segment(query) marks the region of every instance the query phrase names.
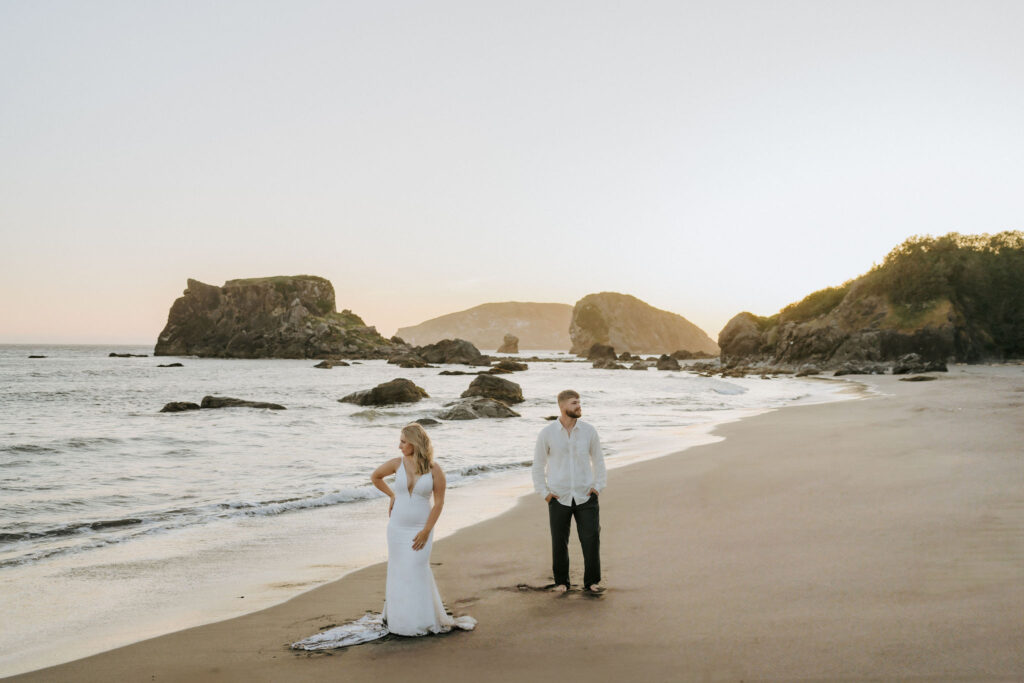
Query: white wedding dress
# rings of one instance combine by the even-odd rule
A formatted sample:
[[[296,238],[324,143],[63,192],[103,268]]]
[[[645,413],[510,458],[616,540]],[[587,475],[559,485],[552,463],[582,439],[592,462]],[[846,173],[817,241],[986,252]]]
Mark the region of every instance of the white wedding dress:
[[[388,559],[385,602],[382,614],[368,614],[358,620],[331,629],[292,644],[293,649],[316,650],[343,647],[376,639],[391,633],[406,636],[416,636],[447,632],[454,628],[473,630],[477,621],[471,616],[452,617],[445,610],[430,567],[433,532],[429,535],[425,547],[413,551],[413,539],[423,529],[431,509],[430,500],[433,488],[432,471],[417,477],[410,493],[404,462],[398,468],[394,485],[395,501],[387,527]]]

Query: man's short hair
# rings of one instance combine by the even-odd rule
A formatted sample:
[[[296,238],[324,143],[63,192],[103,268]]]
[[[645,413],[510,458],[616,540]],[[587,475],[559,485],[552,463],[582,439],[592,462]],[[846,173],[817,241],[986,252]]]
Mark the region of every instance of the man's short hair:
[[[579,399],[580,397],[579,393],[571,389],[567,389],[560,392],[557,397],[557,401],[559,404],[570,399]]]

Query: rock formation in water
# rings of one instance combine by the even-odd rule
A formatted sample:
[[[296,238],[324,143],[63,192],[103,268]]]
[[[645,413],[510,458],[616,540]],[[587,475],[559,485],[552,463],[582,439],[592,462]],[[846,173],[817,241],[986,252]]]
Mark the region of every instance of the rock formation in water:
[[[212,396],[208,395],[203,398],[200,405],[202,409],[211,409],[231,407],[244,407],[275,410],[286,410],[285,406],[275,403],[256,401],[227,397]]]
[[[495,399],[507,404],[522,403],[524,399],[520,385],[511,381],[491,375],[479,375],[471,383],[467,389],[461,394],[461,398],[482,397]]]
[[[437,317],[414,326],[400,328],[396,334],[412,345],[424,345],[448,338],[461,338],[471,342],[479,349],[497,349],[504,344],[506,334],[518,337],[518,349],[565,349],[569,344],[568,331],[573,308],[566,303],[500,302],[483,304],[470,309]]]
[[[505,333],[502,344],[496,351],[498,353],[519,354],[519,338],[511,333]]]
[[[672,356],[663,354],[656,362],[656,366],[657,370],[668,371],[678,371],[682,369],[677,359]]]
[[[706,333],[680,315],[655,308],[633,296],[611,292],[589,294],[577,302],[573,310],[569,331],[571,339],[571,353],[580,355],[587,354],[595,344],[608,345],[621,352],[662,354],[682,350],[718,354],[719,348]]]
[[[585,353],[585,358],[592,361],[603,360],[616,360],[617,356],[615,350],[612,346],[598,343],[594,343]]]
[[[324,360],[312,367],[319,369],[332,369],[335,367],[346,367],[350,365],[350,364],[344,361],[338,360]]]
[[[397,365],[404,368],[413,368],[434,367],[433,363],[446,364],[462,364],[474,366],[489,366],[492,360],[490,356],[483,355],[471,342],[461,339],[444,339],[436,343],[415,347],[403,346],[393,355],[388,358],[388,363]]]
[[[440,363],[478,365],[490,365],[490,357],[483,355],[475,345],[464,339],[444,339],[435,343],[419,346],[412,349],[411,353],[429,363]]]
[[[201,404],[189,402],[173,402],[165,404],[160,412],[179,412],[203,409],[213,409],[233,407],[242,407],[275,410],[286,410],[285,406],[278,404],[267,402],[253,401],[229,397],[208,396],[203,397]]]
[[[192,402],[169,402],[163,407],[160,412],[181,412],[200,409],[200,405]]]
[[[158,338],[154,356],[188,355],[228,358],[386,358],[402,347],[385,339],[357,315],[348,310],[336,312],[334,286],[322,277],[302,275],[230,280],[220,287],[189,279],[187,288],[171,307],[166,325]]]
[[[401,403],[417,402],[423,398],[429,397],[426,391],[409,380],[404,378],[399,378],[383,383],[371,389],[353,392],[338,400],[340,402],[354,403],[360,405],[387,405]]]
[[[810,363],[819,368],[835,368],[842,374],[878,371],[877,363],[894,363],[908,354],[917,354],[920,366],[938,368],[948,360],[965,362],[1024,357],[1024,232],[1006,232],[995,235],[961,235],[954,233],[937,238],[913,237],[888,254],[883,263],[864,275],[842,285],[815,292],[768,318],[744,312],[732,318],[719,334],[722,363],[733,366],[755,363],[788,368]]]
[[[447,409],[437,415],[441,420],[466,420],[482,418],[520,417],[520,414],[511,409],[506,403],[495,399],[482,397],[472,397],[444,405]]]

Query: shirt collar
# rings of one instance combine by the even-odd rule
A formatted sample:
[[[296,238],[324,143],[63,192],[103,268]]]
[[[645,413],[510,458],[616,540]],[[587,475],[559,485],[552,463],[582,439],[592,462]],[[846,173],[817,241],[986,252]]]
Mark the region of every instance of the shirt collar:
[[[558,429],[568,434],[571,433],[566,428],[557,417],[554,422],[557,424]],[[573,432],[579,429],[582,424],[582,420],[578,419],[577,420],[573,428]]]

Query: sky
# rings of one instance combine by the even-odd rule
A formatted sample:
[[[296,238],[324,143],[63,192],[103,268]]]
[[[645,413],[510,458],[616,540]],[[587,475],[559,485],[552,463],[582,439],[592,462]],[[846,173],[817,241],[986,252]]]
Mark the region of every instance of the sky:
[[[1024,227],[1024,42],[1024,3],[979,1],[637,2],[484,1],[380,2],[224,0],[201,2],[0,0],[0,343],[154,343],[188,277],[219,285],[228,279],[313,273],[333,281],[339,309],[350,308],[383,333],[490,301],[574,302],[591,292],[620,291],[689,318],[713,337],[739,311],[768,315],[811,292],[862,274],[910,235],[995,232]]]

